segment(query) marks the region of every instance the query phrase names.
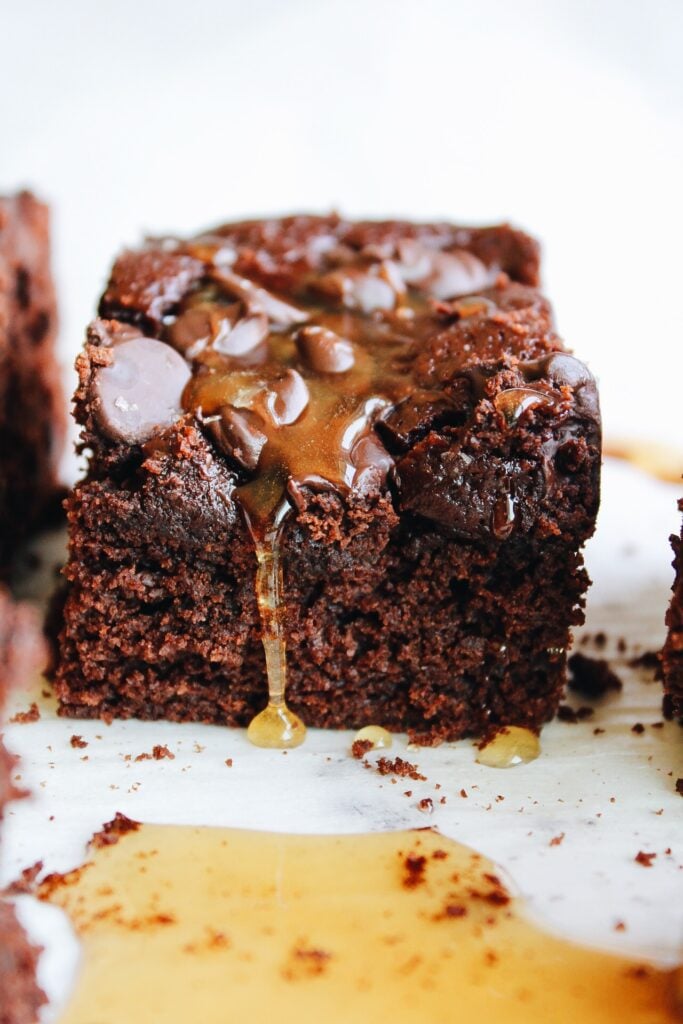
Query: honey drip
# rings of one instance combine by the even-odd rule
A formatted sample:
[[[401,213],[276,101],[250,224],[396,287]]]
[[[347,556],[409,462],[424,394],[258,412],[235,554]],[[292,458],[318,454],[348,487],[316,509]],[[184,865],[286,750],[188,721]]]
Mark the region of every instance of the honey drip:
[[[489,767],[500,768],[507,768],[529,763],[537,758],[541,753],[539,737],[529,729],[513,726],[508,726],[499,730],[492,739],[478,749],[476,761]]]
[[[545,932],[526,918],[523,906],[509,895],[496,866],[475,852],[428,830],[349,836],[303,836],[220,829],[142,825],[113,844],[93,848],[89,864],[65,876],[50,876],[39,886],[38,897],[66,910],[84,947],[80,974],[60,1024],[157,1024],[277,1022],[283,1024],[324,1019],[328,1024],[390,1020],[395,1023],[504,1021],[508,1024],[663,1024],[677,1020],[676,975],[618,956],[583,948]]]
[[[257,567],[255,587],[262,628],[262,639],[265,656],[268,685],[268,704],[250,723],[247,734],[251,742],[259,747],[283,749],[296,747],[304,741],[306,733],[305,725],[288,707],[285,699],[287,666],[286,659],[286,639],[284,629],[285,606],[283,592],[283,575],[281,558],[279,526],[276,526],[261,539],[255,536]]]

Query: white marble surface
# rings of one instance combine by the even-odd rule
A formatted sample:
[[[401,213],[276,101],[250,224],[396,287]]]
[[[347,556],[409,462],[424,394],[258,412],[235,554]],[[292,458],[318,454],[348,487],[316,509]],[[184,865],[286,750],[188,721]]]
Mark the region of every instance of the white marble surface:
[[[513,889],[525,897],[530,913],[547,928],[585,943],[636,954],[666,965],[680,960],[683,935],[683,803],[674,790],[674,778],[683,775],[683,731],[672,723],[652,729],[661,719],[661,687],[624,663],[638,644],[644,651],[662,644],[662,617],[671,581],[667,535],[676,526],[676,488],[656,482],[626,464],[607,461],[598,532],[587,552],[593,581],[585,632],[608,631],[607,654],[626,686],[597,707],[592,720],[572,725],[555,721],[542,731],[542,756],[532,764],[504,771],[477,766],[469,740],[428,750],[409,750],[404,737],[396,737],[392,751],[418,764],[428,782],[398,781],[397,785],[349,758],[350,733],[312,731],[304,747],[286,754],[251,748],[242,731],[203,726],[131,722],[75,722],[57,718],[50,700],[41,699],[41,721],[13,726],[6,731],[9,745],[22,756],[21,781],[33,791],[33,799],[13,805],[7,817],[1,878],[8,881],[22,868],[43,858],[46,870],[65,870],[80,863],[87,838],[118,810],[142,821],[329,833],[403,828],[428,824],[490,856],[502,866]],[[45,949],[40,975],[54,1001],[44,1020],[52,1019],[74,980],[79,948],[59,911],[20,899],[21,915]],[[138,762],[129,759],[159,743],[168,744],[176,759]],[[430,795],[435,809],[429,819],[417,809],[418,799]],[[648,869],[633,860],[639,850],[658,854]],[[76,732],[89,743],[86,749],[73,749],[68,740]],[[630,645],[626,657],[616,654],[616,640],[623,635]],[[26,708],[32,692],[17,695],[16,708]],[[631,732],[636,721],[646,725],[642,736]],[[626,923],[625,931],[614,931],[618,920]],[[564,832],[560,845],[549,842]]]

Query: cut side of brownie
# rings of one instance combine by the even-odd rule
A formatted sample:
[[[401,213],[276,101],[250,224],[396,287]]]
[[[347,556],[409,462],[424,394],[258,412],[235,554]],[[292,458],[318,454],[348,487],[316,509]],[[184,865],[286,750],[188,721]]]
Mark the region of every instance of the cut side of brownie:
[[[664,710],[666,717],[683,721],[683,526],[680,535],[672,535],[671,542],[674,553],[674,578],[671,601],[666,615],[667,637],[662,653],[662,670],[664,685]],[[683,498],[678,503],[679,511],[683,513]]]
[[[0,1024],[36,1024],[40,1007],[46,1000],[36,981],[36,968],[39,951],[28,940],[16,917],[15,910],[11,903],[0,898]],[[2,727],[5,698],[9,688],[25,678],[25,674],[34,671],[40,661],[42,641],[36,616],[28,606],[14,604],[5,590],[0,587],[0,728]],[[7,802],[18,795],[12,784],[11,773],[14,761],[2,744],[0,735],[0,825]]]
[[[581,622],[587,580],[580,549],[593,530],[599,501],[600,421],[595,381],[584,365],[566,352],[553,326],[549,305],[538,291],[538,245],[509,226],[479,229],[303,216],[225,226],[188,241],[155,240],[117,260],[78,365],[80,380],[75,406],[90,467],[68,502],[70,544],[63,608],[52,673],[63,714],[80,717],[117,716],[246,724],[267,701],[263,624],[268,601],[256,599],[257,559],[262,565],[264,546],[275,544],[283,575],[278,627],[286,644],[288,702],[309,726],[356,727],[375,722],[429,742],[485,733],[503,723],[537,728],[555,713],[565,681],[570,627]]]
[[[0,199],[0,576],[6,577],[18,543],[57,512],[60,493],[57,481],[57,464],[63,440],[65,413],[58,366],[55,358],[56,316],[55,294],[50,269],[49,224],[47,207],[27,191],[12,197]]]

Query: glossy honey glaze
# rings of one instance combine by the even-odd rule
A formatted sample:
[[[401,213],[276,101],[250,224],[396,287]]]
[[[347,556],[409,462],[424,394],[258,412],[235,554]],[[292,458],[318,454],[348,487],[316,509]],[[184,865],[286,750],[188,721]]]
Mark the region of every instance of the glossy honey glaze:
[[[81,972],[61,1024],[157,1024],[277,1022],[446,1022],[626,1024],[655,1024],[676,1020],[675,975],[620,957],[576,946],[539,929],[526,918],[523,905],[511,897],[494,865],[480,855],[429,830],[350,836],[305,836],[217,829],[142,825],[126,833],[116,843],[93,847],[89,864],[65,876],[51,876],[39,886],[39,896],[68,912],[84,948]]]

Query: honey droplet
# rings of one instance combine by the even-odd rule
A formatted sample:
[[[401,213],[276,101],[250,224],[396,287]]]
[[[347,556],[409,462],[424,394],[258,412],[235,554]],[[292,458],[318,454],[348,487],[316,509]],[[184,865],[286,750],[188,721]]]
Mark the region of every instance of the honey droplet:
[[[541,750],[538,736],[529,729],[515,726],[508,726],[503,728],[487,743],[479,749],[476,759],[477,763],[496,768],[506,768],[528,763],[538,758]]]
[[[249,725],[247,732],[248,739],[256,746],[263,748],[286,749],[294,748],[303,743],[306,735],[306,728],[300,719],[284,704],[269,703],[265,709],[255,716]]]
[[[371,741],[373,749],[389,749],[392,745],[392,736],[390,732],[381,726],[375,725],[368,725],[358,730],[354,736],[354,742],[361,741]]]

